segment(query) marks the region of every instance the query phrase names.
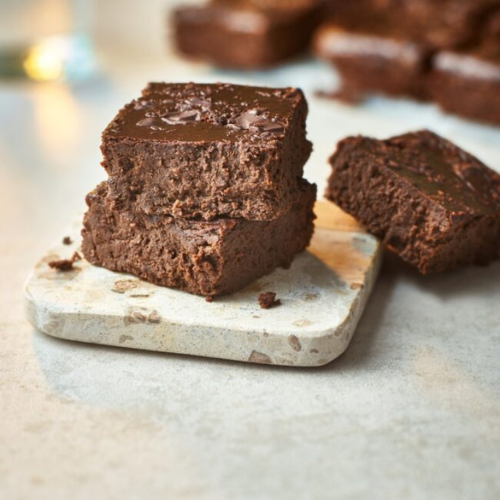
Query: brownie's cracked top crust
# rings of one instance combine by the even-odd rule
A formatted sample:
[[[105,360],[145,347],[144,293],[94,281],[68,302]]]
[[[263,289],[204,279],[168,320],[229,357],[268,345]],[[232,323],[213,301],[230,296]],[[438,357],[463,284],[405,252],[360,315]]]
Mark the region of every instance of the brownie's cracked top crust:
[[[295,88],[276,89],[225,84],[177,84],[151,83],[143,92],[143,96],[124,107],[102,134],[103,165],[108,172],[111,196],[118,205],[133,202],[137,209],[149,214],[168,214],[178,217],[212,219],[216,217],[244,218],[254,220],[273,220],[288,211],[297,201],[298,188],[304,165],[311,153],[311,144],[306,138],[305,125],[308,109],[303,93]]]
[[[406,261],[414,265],[424,274],[448,270],[465,264],[485,264],[500,257],[500,175],[487,167],[477,159],[451,143],[428,131],[420,131],[383,141],[362,137],[351,137],[340,142],[337,151],[330,160],[333,170],[325,196],[360,221],[370,232],[379,237]]]
[[[126,272],[156,284],[210,297],[235,292],[279,266],[288,267],[296,254],[307,247],[313,232],[313,207],[316,195],[316,187],[303,180],[300,185],[298,200],[290,210],[272,222],[226,219],[212,221],[198,221],[173,218],[169,216],[150,216],[131,211],[128,206],[116,211],[107,203],[108,185],[104,182],[86,198],[89,208],[84,220],[82,249],[85,257],[90,263],[118,272]]]
[[[321,4],[320,0],[217,0],[202,6],[181,7],[174,12],[173,21],[175,32],[175,40],[179,51],[188,56],[209,61],[221,67],[248,69],[264,68],[281,62],[298,54],[306,49],[313,32],[320,20]]]

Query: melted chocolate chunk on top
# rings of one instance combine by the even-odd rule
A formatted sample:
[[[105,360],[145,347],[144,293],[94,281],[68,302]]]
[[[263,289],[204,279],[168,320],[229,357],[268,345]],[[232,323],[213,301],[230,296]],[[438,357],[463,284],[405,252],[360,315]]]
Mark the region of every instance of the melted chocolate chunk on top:
[[[284,88],[278,89],[242,86],[229,84],[178,84],[150,83],[143,92],[142,97],[125,106],[112,123],[108,126],[103,135],[110,137],[128,137],[138,139],[149,139],[171,141],[187,141],[191,142],[224,140],[239,141],[244,137],[246,141],[257,142],[276,139],[283,136],[291,123],[297,106],[305,98],[300,90],[293,88]]]

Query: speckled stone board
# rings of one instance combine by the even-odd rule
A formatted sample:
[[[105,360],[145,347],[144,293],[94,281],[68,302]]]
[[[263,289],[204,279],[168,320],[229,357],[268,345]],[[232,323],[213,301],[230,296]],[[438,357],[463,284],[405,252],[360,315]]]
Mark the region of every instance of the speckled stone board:
[[[69,245],[59,244],[45,255],[36,266],[25,287],[26,308],[29,321],[39,330],[54,337],[76,341],[155,351],[176,353],[276,365],[311,367],[325,365],[341,355],[348,346],[375,282],[381,262],[381,248],[377,239],[365,233],[356,222],[333,205],[319,201],[316,206],[317,221],[315,234],[309,250],[297,256],[290,270],[279,269],[255,282],[238,293],[206,302],[204,298],[150,284],[129,275],[120,274],[90,265],[84,260],[77,261],[71,271],[62,272],[49,268],[48,262],[71,257],[80,245],[81,217],[67,234],[73,242]],[[269,309],[261,309],[258,302],[259,292],[275,291],[282,305]]]

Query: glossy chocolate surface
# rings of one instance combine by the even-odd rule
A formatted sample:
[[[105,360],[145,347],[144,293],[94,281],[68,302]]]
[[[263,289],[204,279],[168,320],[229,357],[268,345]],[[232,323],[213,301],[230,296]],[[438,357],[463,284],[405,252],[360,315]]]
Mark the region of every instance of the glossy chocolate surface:
[[[397,175],[404,178],[416,188],[423,192],[450,212],[474,214],[500,213],[500,175],[487,167],[477,159],[448,141],[428,131],[419,131],[383,141],[368,139],[361,147],[365,149],[368,157],[382,162]]]
[[[175,84],[151,83],[143,92],[142,97],[125,106],[104,132],[103,137],[126,137],[130,138],[166,141],[238,141],[243,139],[254,142],[271,141],[283,136],[293,117],[297,104],[304,99],[302,92],[296,88],[275,89],[224,84]]]

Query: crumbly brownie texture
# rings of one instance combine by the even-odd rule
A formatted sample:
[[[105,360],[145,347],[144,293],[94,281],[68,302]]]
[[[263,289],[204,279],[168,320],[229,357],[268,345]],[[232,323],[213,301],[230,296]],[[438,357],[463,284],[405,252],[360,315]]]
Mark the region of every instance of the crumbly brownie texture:
[[[320,28],[315,37],[314,46],[318,56],[334,64],[341,76],[343,87],[340,96],[345,95],[352,101],[360,100],[364,95],[376,92],[396,96],[410,96],[417,99],[426,99],[426,76],[432,51],[428,45],[411,39],[408,35],[408,30],[396,19],[368,11],[363,15],[359,14],[351,19],[343,18],[341,23],[332,22]]]
[[[432,95],[435,101],[446,111],[476,120],[493,123],[500,124],[500,37],[499,40],[488,39],[477,49],[464,52],[445,51],[438,54],[433,61],[433,68],[430,86]]]
[[[424,274],[449,270],[466,264],[485,264],[500,257],[500,176],[471,155],[429,131],[421,131],[382,141],[361,137],[351,137],[340,142],[337,151],[330,160],[333,169],[325,196],[355,217],[373,234],[379,237],[406,261],[415,266]]]
[[[209,61],[221,67],[248,69],[264,68],[281,62],[299,54],[307,48],[313,32],[320,20],[320,2],[316,0],[217,0],[202,6],[181,7],[174,12],[173,21],[177,46],[178,50],[188,56]]]
[[[281,301],[280,299],[276,299],[276,295],[278,295],[274,292],[263,292],[265,293],[260,293],[258,297],[258,301],[261,308],[265,309],[269,309],[281,305]]]
[[[74,252],[71,259],[65,259],[55,260],[48,262],[48,266],[53,269],[64,272],[70,271],[74,269],[74,263],[82,259],[78,252]]]
[[[214,221],[198,221],[173,218],[169,216],[149,216],[126,209],[112,210],[106,200],[108,185],[104,183],[86,197],[89,208],[84,220],[82,251],[90,263],[118,272],[130,273],[149,282],[182,290],[191,293],[210,297],[234,292],[279,266],[288,267],[296,254],[308,246],[313,230],[313,206],[316,195],[316,187],[303,181],[300,186],[300,198],[290,211],[270,222],[235,219],[218,219]]]
[[[303,93],[297,88],[274,89],[223,84],[174,84],[152,83],[143,92],[143,96],[124,107],[102,134],[103,165],[109,175],[111,195],[118,207],[133,202],[136,209],[148,214],[166,214],[178,217],[212,219],[219,217],[244,218],[252,220],[272,220],[289,211],[297,200],[298,188],[304,165],[311,153],[311,144],[306,138],[305,126],[308,109]]]

